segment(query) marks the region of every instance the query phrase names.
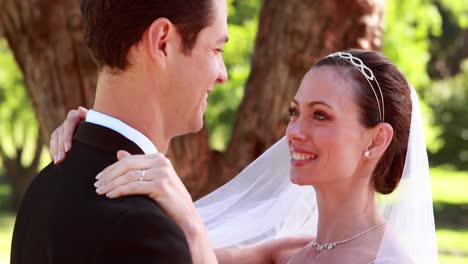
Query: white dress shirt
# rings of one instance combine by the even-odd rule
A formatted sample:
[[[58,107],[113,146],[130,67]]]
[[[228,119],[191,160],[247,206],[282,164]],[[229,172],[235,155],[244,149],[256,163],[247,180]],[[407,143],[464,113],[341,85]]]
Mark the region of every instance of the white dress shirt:
[[[90,109],[87,114],[85,122],[87,122],[106,127],[122,135],[128,139],[133,142],[141,148],[145,154],[152,154],[159,153],[154,145],[145,135],[116,118],[110,116]]]

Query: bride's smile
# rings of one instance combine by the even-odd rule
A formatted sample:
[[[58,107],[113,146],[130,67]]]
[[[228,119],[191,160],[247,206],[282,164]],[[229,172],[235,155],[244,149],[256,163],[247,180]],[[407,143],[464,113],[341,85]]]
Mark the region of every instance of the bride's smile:
[[[298,148],[294,147],[290,147],[291,157],[291,162],[292,166],[298,166],[296,167],[302,166],[318,158],[317,154]]]

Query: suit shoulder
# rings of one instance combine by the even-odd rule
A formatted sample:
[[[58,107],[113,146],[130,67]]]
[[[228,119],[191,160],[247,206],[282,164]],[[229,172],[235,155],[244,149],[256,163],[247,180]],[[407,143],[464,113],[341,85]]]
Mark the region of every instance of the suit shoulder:
[[[143,196],[130,196],[128,197],[123,197],[119,203],[123,207],[119,209],[120,215],[118,219],[115,223],[117,225],[124,225],[135,224],[139,223],[139,226],[147,225],[145,228],[151,227],[156,228],[159,226],[171,227],[175,229],[179,229],[176,223],[168,216],[164,213],[160,207],[147,197]],[[108,201],[113,202],[113,199]]]
[[[133,262],[144,263],[154,263],[152,262],[145,262],[149,259],[158,260],[158,263],[191,263],[191,258],[188,243],[184,234],[177,224],[161,211],[158,207],[154,207],[150,211],[147,206],[130,208],[121,214],[113,223],[98,255],[98,259],[102,258],[108,260],[111,258],[118,258],[119,261],[126,260]],[[142,259],[135,259],[135,255],[142,256]],[[146,203],[139,203],[140,205]]]
[[[52,162],[50,163],[40,171],[37,174],[35,178],[36,179],[55,174],[57,174],[57,166]]]
[[[44,192],[42,191],[45,187],[47,190],[50,184],[58,174],[57,168],[56,167],[54,163],[51,163],[45,167],[34,177],[29,185],[24,198],[31,195],[40,195],[42,194],[36,192]]]

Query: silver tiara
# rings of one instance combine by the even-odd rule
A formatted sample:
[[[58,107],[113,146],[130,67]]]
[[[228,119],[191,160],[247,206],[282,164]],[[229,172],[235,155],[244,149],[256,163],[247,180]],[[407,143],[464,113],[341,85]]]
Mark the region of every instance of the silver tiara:
[[[380,122],[384,122],[384,118],[385,114],[384,109],[384,100],[382,91],[380,86],[371,69],[366,66],[361,59],[358,58],[349,53],[345,52],[334,52],[326,57],[338,57],[343,60],[348,62],[354,66],[358,71],[362,73],[362,74],[368,82],[375,96],[377,102],[379,113]],[[370,81],[376,81],[381,100],[379,100],[378,95],[374,87]]]

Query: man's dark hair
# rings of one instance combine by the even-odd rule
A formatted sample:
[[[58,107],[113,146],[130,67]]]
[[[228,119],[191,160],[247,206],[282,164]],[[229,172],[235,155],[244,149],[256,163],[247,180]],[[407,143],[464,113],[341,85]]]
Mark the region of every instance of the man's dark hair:
[[[100,0],[81,0],[81,9],[84,28],[85,43],[91,51],[93,57],[100,68],[106,65],[112,68],[123,70],[129,65],[127,55],[130,48],[141,40],[143,34],[156,19],[161,18],[167,18],[174,24],[181,35],[183,48],[182,52],[188,55],[195,45],[199,32],[204,28],[211,24],[213,19],[213,0]]]

